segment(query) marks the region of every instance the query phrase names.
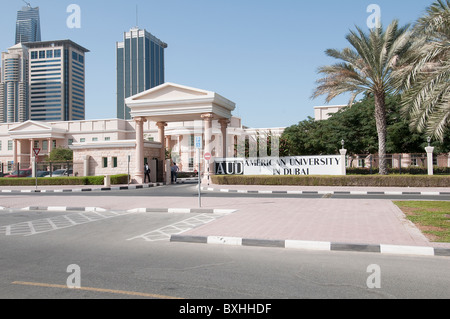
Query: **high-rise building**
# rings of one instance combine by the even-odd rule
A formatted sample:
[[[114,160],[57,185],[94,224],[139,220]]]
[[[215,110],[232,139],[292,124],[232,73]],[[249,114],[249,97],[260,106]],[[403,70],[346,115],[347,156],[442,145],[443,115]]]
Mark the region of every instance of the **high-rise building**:
[[[29,54],[29,108],[30,120],[43,121],[60,121],[85,120],[85,53],[90,51],[70,40],[60,40],[58,41],[53,41],[25,43],[28,48]]]
[[[164,50],[169,46],[157,38],[150,33],[143,29],[133,28],[129,32],[125,32],[123,42],[118,42],[116,46],[117,54],[117,117],[120,119],[131,119],[130,110],[125,104],[125,99],[136,94],[160,85],[165,82],[164,55]]]
[[[28,6],[24,7],[19,11],[17,12],[16,31],[16,44],[20,43],[31,42],[37,42],[41,41],[40,17],[39,12],[39,7],[34,8],[33,9],[29,3]]]
[[[23,122],[28,120],[29,116],[28,108],[29,104],[28,87],[28,48],[22,44],[16,44],[16,45],[8,49],[8,52],[3,52],[1,58],[0,98],[0,123],[6,123]]]

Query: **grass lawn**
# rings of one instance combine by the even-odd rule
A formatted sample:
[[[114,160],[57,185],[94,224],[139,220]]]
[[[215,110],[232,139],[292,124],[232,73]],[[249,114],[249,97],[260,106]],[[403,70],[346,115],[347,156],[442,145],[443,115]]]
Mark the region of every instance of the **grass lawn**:
[[[450,202],[416,201],[396,201],[395,204],[404,212],[408,219],[418,227],[431,242],[443,242],[450,243]]]

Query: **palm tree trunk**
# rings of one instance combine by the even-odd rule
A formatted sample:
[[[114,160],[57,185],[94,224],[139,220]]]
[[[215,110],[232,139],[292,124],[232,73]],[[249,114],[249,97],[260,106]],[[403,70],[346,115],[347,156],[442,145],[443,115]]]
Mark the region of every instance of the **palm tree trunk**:
[[[378,136],[379,144],[379,175],[388,175],[388,171],[386,157],[386,151],[387,129],[387,124],[385,102],[385,92],[379,92],[375,94],[375,116]]]

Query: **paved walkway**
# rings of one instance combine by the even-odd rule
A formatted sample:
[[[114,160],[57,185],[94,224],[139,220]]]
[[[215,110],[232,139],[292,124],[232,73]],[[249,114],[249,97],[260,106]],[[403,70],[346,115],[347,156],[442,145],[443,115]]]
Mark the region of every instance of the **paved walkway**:
[[[314,243],[327,245],[352,244],[357,251],[364,245],[382,247],[387,250],[395,246],[443,249],[443,255],[450,255],[450,244],[432,243],[411,223],[407,221],[403,213],[390,200],[356,199],[351,200],[327,198],[318,199],[296,198],[226,198],[203,197],[202,202],[202,209],[231,209],[237,211],[205,225],[186,232],[182,237],[173,238],[173,241],[194,241],[220,243],[238,243],[253,241],[270,245],[276,243],[308,243],[315,247]],[[19,209],[32,206],[37,207],[98,207],[109,210],[128,210],[146,208],[198,208],[198,199],[194,197],[101,197],[104,201],[95,196],[86,196],[81,191],[79,196],[64,197],[60,196],[30,196],[26,193],[12,196],[4,194],[0,198],[0,207]],[[283,191],[368,191],[367,188],[280,187],[255,187],[231,186],[225,188],[234,190]],[[449,189],[397,189],[389,189],[398,192],[408,191],[421,192],[448,192]],[[210,185],[210,188],[223,190],[224,186]],[[371,191],[386,191],[386,189],[370,188]],[[424,250],[427,255],[429,250]],[[406,254],[410,250],[404,250]]]

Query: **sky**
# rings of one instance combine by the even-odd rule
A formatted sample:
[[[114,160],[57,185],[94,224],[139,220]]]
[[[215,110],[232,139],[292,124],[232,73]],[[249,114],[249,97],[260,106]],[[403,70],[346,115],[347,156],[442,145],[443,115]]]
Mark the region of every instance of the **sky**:
[[[213,91],[236,103],[235,116],[241,117],[245,126],[256,128],[287,127],[314,116],[314,107],[326,105],[324,97],[310,99],[320,75],[316,72],[320,66],[333,64],[338,61],[324,55],[327,49],[342,49],[349,46],[345,36],[357,26],[369,30],[367,21],[375,12],[366,10],[372,3],[380,6],[382,25],[387,25],[394,19],[398,19],[401,25],[414,23],[434,1],[430,0],[330,0],[314,1],[292,0],[75,0],[31,0],[31,6],[40,8],[42,41],[69,39],[90,50],[86,57],[86,120],[116,118],[116,42],[123,41],[123,33],[136,26],[143,28],[168,44],[165,54],[165,81],[201,89]],[[21,0],[0,0],[0,50],[4,52],[15,43],[15,23],[17,12],[26,4]],[[70,4],[77,4],[80,10],[80,28],[70,28],[66,22],[74,11],[66,12]],[[347,104],[350,97],[345,95],[332,101],[330,105]]]

